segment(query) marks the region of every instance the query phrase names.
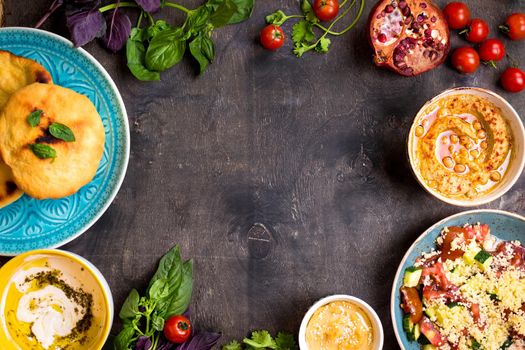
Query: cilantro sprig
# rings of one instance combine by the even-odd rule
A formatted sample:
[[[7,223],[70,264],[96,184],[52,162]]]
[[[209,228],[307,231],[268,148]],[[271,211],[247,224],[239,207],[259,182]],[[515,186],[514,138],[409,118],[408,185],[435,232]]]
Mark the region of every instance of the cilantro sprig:
[[[268,331],[264,330],[260,330],[252,332],[250,337],[244,338],[241,343],[235,340],[223,346],[221,350],[261,350],[265,349],[278,350],[298,350],[297,344],[294,338],[291,334],[280,331],[274,339]]]
[[[328,27],[323,26],[315,14],[309,0],[302,0],[301,7],[302,14],[298,15],[288,15],[281,10],[275,12],[270,14],[265,17],[267,23],[280,26],[291,19],[301,19],[292,26],[292,40],[294,44],[293,52],[298,58],[307,52],[312,51],[320,53],[324,53],[328,52],[331,44],[330,36],[338,37],[346,33],[354,27],[360,18],[364,10],[365,0],[360,0],[360,5],[354,18],[351,23],[339,31],[335,31],[334,27],[338,22],[349,14],[356,4],[357,0],[352,0],[348,5],[348,0],[343,0],[340,5],[340,9],[343,12],[333,20]]]

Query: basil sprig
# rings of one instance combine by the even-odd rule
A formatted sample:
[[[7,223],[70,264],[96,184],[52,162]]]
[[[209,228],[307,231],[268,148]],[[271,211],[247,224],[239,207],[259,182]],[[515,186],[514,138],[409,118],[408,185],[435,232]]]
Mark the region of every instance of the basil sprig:
[[[48,129],[50,134],[54,137],[58,139],[60,139],[67,142],[73,142],[75,141],[75,137],[72,130],[67,126],[63,124],[56,122],[52,122],[54,123],[50,124]]]
[[[165,255],[161,259],[157,270],[149,283],[145,295],[141,297],[137,289],[132,289],[121,308],[119,315],[123,322],[123,328],[114,341],[115,350],[123,350],[131,348],[139,337],[147,337],[152,344],[151,350],[155,349],[163,329],[165,320],[172,316],[181,314],[187,310],[190,302],[193,284],[193,260],[182,261],[179,247],[175,246]]]
[[[55,149],[48,145],[46,144],[37,143],[33,144],[28,145],[32,151],[38,158],[43,159],[52,159],[56,158],[57,154]]]
[[[208,0],[206,3],[192,10],[170,2],[163,2],[163,7],[174,7],[186,13],[186,18],[181,27],[173,26],[162,20],[154,21],[150,13],[142,10],[136,27],[131,30],[130,36],[126,44],[126,52],[129,69],[137,79],[145,81],[160,80],[160,73],[179,63],[188,50],[199,65],[199,74],[203,73],[215,57],[215,46],[211,38],[212,32],[216,29],[228,25],[238,23],[247,19],[251,16],[255,0]],[[150,19],[150,24],[143,27],[141,20],[146,17]]]

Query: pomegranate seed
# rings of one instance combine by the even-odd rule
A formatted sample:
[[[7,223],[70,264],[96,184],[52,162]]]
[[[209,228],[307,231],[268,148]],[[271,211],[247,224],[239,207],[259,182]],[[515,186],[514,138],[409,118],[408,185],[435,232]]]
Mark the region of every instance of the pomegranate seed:
[[[411,12],[409,7],[406,7],[402,8],[402,14],[405,16],[409,16],[409,15]]]
[[[424,32],[425,37],[431,37],[432,33],[431,29],[426,29]]]
[[[437,19],[434,15],[431,19],[431,22],[434,23],[438,20]]]
[[[376,19],[380,19],[381,18],[381,14],[377,14]]]
[[[388,13],[392,13],[394,11],[394,7],[391,5],[387,5],[385,8],[385,12]]]
[[[399,7],[400,9],[404,9],[405,8],[407,4],[406,1],[403,0],[399,2]]]
[[[421,14],[417,16],[417,22],[423,22],[425,18],[425,16]]]
[[[420,2],[420,7],[424,9],[427,8],[427,4],[423,2],[421,4]]]
[[[379,42],[384,43],[387,41],[387,38],[385,34],[384,33],[380,33],[377,38]]]
[[[410,24],[412,20],[412,17],[407,17],[404,22],[406,25]]]

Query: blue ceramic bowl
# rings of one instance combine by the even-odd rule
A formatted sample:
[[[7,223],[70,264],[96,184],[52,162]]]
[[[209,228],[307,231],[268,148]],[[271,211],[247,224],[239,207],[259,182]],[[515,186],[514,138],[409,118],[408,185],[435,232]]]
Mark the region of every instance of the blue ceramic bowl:
[[[444,227],[453,226],[461,226],[467,223],[484,223],[489,225],[491,230],[491,234],[503,240],[519,240],[525,243],[525,217],[515,214],[503,211],[495,210],[472,210],[453,215],[442,220],[435,224],[424,232],[411,246],[401,261],[394,280],[391,296],[391,313],[394,330],[398,342],[402,350],[419,350],[420,347],[417,342],[409,342],[403,329],[402,322],[403,313],[400,307],[400,294],[399,290],[402,285],[404,272],[406,268],[413,265],[416,259],[422,253],[428,251],[435,246],[435,240],[438,236]]]
[[[88,53],[80,48],[74,48],[71,42],[53,33],[29,28],[0,28],[0,50],[6,50],[18,55],[36,60],[50,72],[55,84],[71,89],[88,97],[94,104],[102,119],[105,131],[105,149],[96,174],[93,180],[71,196],[55,200],[36,200],[25,195],[17,201],[0,209],[0,255],[15,255],[29,250],[58,247],[76,238],[96,222],[110,205],[122,183],[127,167],[129,155],[129,129],[126,111],[121,97],[112,79],[102,66]]]

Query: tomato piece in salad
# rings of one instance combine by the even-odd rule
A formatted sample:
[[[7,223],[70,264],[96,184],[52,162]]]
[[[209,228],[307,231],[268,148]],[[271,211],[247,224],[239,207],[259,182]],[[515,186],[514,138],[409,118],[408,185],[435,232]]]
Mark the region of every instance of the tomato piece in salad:
[[[405,313],[410,315],[410,319],[414,324],[419,323],[423,315],[423,307],[422,302],[417,289],[412,287],[411,288],[407,287],[402,287],[400,291],[402,296],[402,308]]]
[[[440,333],[437,328],[431,320],[425,316],[420,320],[420,328],[421,332],[430,342],[434,346],[441,346],[445,344],[446,340]]]
[[[449,286],[450,284],[445,274],[445,271],[442,262],[438,261],[436,261],[432,266],[424,268],[422,272],[422,276],[429,276],[442,288],[440,289],[446,290]]]
[[[464,255],[464,250],[458,248],[454,249],[452,244],[455,240],[457,244],[464,242],[467,236],[466,228],[456,227],[450,227],[448,231],[443,235],[443,241],[441,249],[441,256],[442,260],[451,260],[453,261],[460,258]]]

